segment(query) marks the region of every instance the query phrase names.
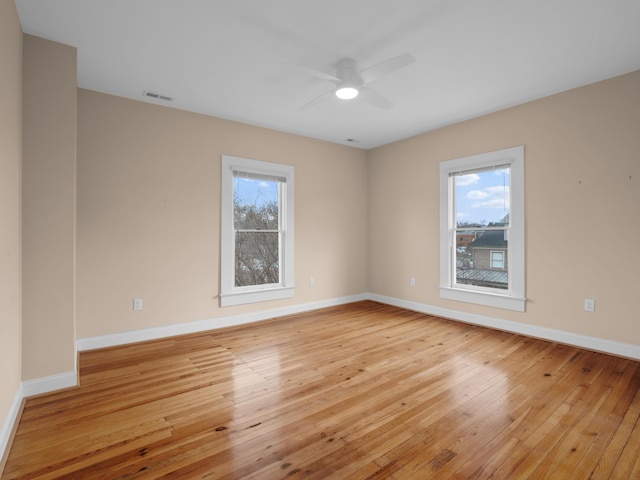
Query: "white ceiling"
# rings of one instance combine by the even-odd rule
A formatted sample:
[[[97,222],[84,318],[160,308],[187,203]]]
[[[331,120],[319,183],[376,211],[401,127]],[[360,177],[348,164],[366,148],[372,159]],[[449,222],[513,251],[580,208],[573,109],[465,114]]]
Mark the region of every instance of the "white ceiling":
[[[24,32],[71,45],[78,48],[78,81],[79,87],[266,127],[366,149],[565,90],[640,69],[640,0],[16,0]],[[384,110],[357,99],[349,102],[334,99],[300,112],[298,108],[333,87],[333,83],[313,77],[308,71],[286,64],[294,61],[334,75],[333,65],[343,57],[353,57],[363,67],[409,52],[417,61],[369,86],[396,103],[392,109]],[[150,99],[142,94],[147,91],[174,98],[171,102]]]

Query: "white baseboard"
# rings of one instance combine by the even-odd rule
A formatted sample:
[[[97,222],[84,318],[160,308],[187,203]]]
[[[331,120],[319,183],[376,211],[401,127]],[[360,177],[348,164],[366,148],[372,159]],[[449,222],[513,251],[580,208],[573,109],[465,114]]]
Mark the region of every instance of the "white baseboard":
[[[23,381],[22,384],[23,396],[26,397],[37,395],[75,386],[78,384],[78,376],[76,371],[73,371],[36,379]]]
[[[0,426],[0,476],[2,473],[2,468],[4,464],[3,460],[5,460],[9,450],[12,433],[19,420],[22,407],[22,402],[24,397],[22,385],[21,384],[14,397],[8,413]]]
[[[69,372],[36,379],[24,381],[21,383],[8,412],[0,427],[0,476],[10,445],[11,437],[14,429],[19,421],[22,409],[23,400],[27,397],[47,393],[66,388],[76,386],[78,383],[77,371]]]
[[[84,351],[174,336],[200,332],[233,326],[241,325],[274,318],[289,315],[305,312],[327,307],[336,306],[368,299],[369,294],[360,294],[287,307],[208,319],[139,330],[86,338],[77,340],[77,351]]]
[[[370,294],[368,298],[378,302],[428,314],[500,330],[542,339],[633,359],[640,360],[640,346],[609,340],[543,327],[458,311],[430,305],[418,303],[375,294]]]
[[[584,348],[634,359],[640,360],[640,346],[543,327],[454,310],[370,293],[343,297],[282,308],[222,317],[133,331],[81,339],[77,339],[77,351],[84,351],[186,334],[193,333],[246,324],[278,317],[365,300],[371,300],[420,312],[473,324]]]

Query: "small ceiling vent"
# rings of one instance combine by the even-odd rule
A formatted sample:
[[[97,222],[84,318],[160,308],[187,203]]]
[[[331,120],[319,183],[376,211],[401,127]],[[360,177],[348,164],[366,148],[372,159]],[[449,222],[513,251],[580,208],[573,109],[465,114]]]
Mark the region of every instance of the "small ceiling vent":
[[[170,97],[156,93],[146,91],[142,93],[145,95],[145,96],[160,100],[167,101],[173,101],[172,97]]]

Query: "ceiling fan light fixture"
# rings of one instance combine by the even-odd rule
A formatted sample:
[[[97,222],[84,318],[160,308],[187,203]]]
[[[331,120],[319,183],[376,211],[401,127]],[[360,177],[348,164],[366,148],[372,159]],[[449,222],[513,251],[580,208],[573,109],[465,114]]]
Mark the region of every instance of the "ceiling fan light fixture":
[[[335,95],[339,98],[344,100],[348,100],[353,99],[357,97],[359,93],[358,89],[352,86],[343,86],[336,89]]]

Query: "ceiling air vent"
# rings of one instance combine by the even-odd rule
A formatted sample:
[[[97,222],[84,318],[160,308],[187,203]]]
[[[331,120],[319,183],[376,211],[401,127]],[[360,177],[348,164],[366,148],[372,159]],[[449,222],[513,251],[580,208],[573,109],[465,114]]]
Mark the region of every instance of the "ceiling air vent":
[[[142,93],[145,95],[145,96],[160,100],[167,101],[173,101],[172,97],[170,97],[156,93],[146,91]]]

